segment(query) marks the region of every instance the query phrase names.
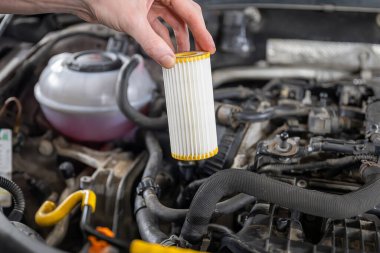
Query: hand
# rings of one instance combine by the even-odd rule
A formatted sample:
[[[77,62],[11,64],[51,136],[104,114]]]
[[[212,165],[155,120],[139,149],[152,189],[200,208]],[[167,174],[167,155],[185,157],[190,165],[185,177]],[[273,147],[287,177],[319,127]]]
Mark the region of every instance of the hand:
[[[169,31],[166,26],[162,24],[159,18],[162,18],[166,23],[172,27],[176,38],[177,52],[190,51],[189,32],[188,27],[193,34],[196,44],[196,49],[215,53],[215,46],[212,37],[206,28],[200,6],[191,0],[83,0],[85,8],[75,12],[78,16],[89,22],[98,22],[117,30],[127,33],[136,39],[148,55],[164,67],[169,68],[173,67],[175,63],[174,47],[170,38]]]

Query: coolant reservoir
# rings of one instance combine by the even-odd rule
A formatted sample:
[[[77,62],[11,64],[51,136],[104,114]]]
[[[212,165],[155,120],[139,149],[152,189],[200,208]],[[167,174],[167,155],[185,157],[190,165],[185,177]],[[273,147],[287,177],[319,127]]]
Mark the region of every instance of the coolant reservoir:
[[[49,122],[61,133],[76,140],[85,141],[106,141],[130,135],[135,127],[120,111],[116,102],[116,83],[121,66],[130,61],[127,57],[116,53],[100,51],[87,51],[74,54],[66,53],[53,56],[42,73],[38,82],[35,87],[35,96]],[[129,102],[138,110],[144,111],[151,99],[155,86],[143,64],[139,65],[131,76],[128,94]]]

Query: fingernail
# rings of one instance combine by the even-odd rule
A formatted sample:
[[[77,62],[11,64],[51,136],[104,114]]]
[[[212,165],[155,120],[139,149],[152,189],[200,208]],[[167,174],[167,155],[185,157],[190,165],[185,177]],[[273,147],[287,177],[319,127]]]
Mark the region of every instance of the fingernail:
[[[215,44],[212,48],[212,50],[210,50],[210,53],[213,54],[217,51],[216,50]]]
[[[162,57],[160,61],[161,65],[166,68],[172,68],[175,64],[175,56],[173,55],[166,55]]]
[[[214,54],[216,51],[216,46],[214,41],[211,35],[210,34],[210,39],[211,43],[210,43],[212,50],[210,50],[210,53]]]

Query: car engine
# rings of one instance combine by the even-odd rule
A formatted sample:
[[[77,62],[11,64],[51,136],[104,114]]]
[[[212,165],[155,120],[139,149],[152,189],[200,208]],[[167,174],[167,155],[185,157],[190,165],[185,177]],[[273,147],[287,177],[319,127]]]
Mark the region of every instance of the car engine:
[[[380,252],[380,72],[380,9],[340,5],[299,5],[279,3],[267,4],[263,1],[200,1],[204,8],[204,17],[217,45],[217,53],[211,57],[215,117],[219,152],[211,158],[197,161],[177,160],[171,154],[166,101],[161,67],[148,58],[135,41],[126,35],[96,24],[88,24],[70,15],[4,16],[0,30],[0,104],[0,232],[1,252],[183,252],[219,252],[223,253],[292,252]],[[139,246],[140,251],[132,250],[135,240],[163,246],[155,251]]]

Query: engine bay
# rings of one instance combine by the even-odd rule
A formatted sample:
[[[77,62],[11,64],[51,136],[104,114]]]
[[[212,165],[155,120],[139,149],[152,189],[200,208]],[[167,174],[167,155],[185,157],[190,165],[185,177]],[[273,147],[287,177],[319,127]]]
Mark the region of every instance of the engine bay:
[[[68,15],[46,15],[26,17],[14,17],[0,41],[0,125],[0,180],[0,204],[2,208],[0,238],[4,252],[129,252],[130,243],[137,239],[175,249],[191,249],[195,251],[228,253],[287,252],[380,252],[380,164],[380,80],[380,44],[376,44],[380,35],[379,14],[366,12],[309,10],[257,7],[249,4],[235,5],[205,4],[205,20],[217,43],[218,52],[211,58],[214,104],[219,153],[209,159],[198,161],[179,161],[171,156],[165,95],[161,68],[146,56],[136,43],[128,36],[99,25],[84,23]],[[357,34],[365,28],[374,32]]]

